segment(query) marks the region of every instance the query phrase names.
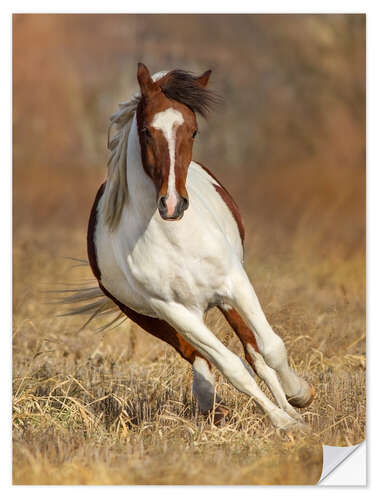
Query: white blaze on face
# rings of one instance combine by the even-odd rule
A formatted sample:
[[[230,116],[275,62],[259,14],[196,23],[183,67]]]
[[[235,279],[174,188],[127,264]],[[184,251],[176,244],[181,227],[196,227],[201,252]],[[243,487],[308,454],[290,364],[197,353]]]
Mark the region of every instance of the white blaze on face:
[[[155,114],[152,121],[151,126],[161,131],[166,139],[168,146],[170,160],[170,164],[168,180],[168,188],[166,197],[167,213],[168,217],[174,214],[178,198],[176,191],[175,177],[175,144],[177,128],[183,123],[183,116],[179,111],[169,107],[167,110]]]

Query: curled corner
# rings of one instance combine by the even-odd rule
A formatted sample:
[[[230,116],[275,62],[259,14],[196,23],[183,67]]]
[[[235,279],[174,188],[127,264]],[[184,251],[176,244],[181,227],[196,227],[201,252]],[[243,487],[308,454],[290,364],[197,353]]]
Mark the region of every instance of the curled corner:
[[[321,476],[318,482],[319,485],[334,484],[325,480],[337,467],[345,461],[362,445],[365,445],[365,441],[356,445],[344,447],[323,445],[323,463]],[[363,448],[364,454],[360,457],[360,462],[359,467],[362,473],[360,477],[366,477],[366,450],[365,446]],[[349,482],[347,484],[351,484],[356,485],[365,484],[366,480],[358,482],[358,479],[354,477],[356,471],[352,470],[350,471],[354,473],[353,477],[352,475],[354,483],[350,483],[350,478],[348,478]]]

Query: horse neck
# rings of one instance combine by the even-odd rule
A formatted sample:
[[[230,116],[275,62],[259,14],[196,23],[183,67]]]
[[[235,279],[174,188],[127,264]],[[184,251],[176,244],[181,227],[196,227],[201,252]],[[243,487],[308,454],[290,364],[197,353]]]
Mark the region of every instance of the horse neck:
[[[156,197],[154,185],[144,169],[142,161],[140,144],[137,126],[137,118],[135,113],[129,133],[127,149],[127,176],[128,194],[127,207],[133,209],[139,215],[149,218],[156,210]]]

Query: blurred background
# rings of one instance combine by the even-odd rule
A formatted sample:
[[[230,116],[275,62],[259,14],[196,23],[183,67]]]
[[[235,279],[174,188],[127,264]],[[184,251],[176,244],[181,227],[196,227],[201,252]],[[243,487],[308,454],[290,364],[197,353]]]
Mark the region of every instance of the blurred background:
[[[39,287],[71,280],[63,256],[86,258],[86,227],[96,191],[106,174],[106,147],[108,119],[120,101],[127,100],[136,87],[137,61],[145,62],[151,72],[179,68],[199,73],[212,68],[210,84],[224,99],[206,121],[201,120],[193,157],[207,166],[230,191],[240,208],[246,228],[246,267],[270,322],[286,341],[292,364],[312,381],[321,396],[313,410],[324,418],[319,425],[331,429],[325,444],[353,444],[363,439],[365,403],[364,371],[365,357],[365,15],[43,15],[37,14],[13,16],[13,144],[14,344],[14,375],[21,377],[33,366],[48,375],[57,370],[69,373],[99,350],[105,360],[119,352],[118,358],[152,363],[170,348],[140,332],[132,338],[119,329],[101,340],[90,329],[77,333],[77,321],[55,319],[41,303]],[[229,347],[240,353],[237,343],[223,337]],[[128,365],[120,362],[119,370],[125,373]]]
[[[361,15],[15,15],[13,40],[14,114],[14,216],[15,244],[21,229],[40,231],[46,227],[62,230],[79,228],[84,232],[91,201],[106,169],[106,133],[109,116],[136,87],[136,63],[141,60],[154,72],[164,69],[181,68],[201,72],[209,68],[213,70],[211,85],[222,94],[225,102],[212,113],[207,122],[202,121],[194,156],[213,170],[238,202],[246,222],[248,250],[255,242],[274,254],[294,251],[296,245],[304,245],[305,257],[325,258],[330,253],[347,260],[357,252],[363,254],[364,229],[365,137],[365,17]]]

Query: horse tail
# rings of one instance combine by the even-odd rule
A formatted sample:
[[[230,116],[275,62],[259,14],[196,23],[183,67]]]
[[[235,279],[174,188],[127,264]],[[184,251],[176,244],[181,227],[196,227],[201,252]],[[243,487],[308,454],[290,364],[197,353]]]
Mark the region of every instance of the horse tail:
[[[78,315],[88,316],[88,318],[79,329],[80,332],[95,319],[106,317],[110,320],[95,331],[99,332],[120,326],[127,318],[115,303],[108,297],[104,294],[94,278],[84,282],[79,282],[75,285],[66,285],[69,287],[46,291],[52,296],[52,300],[48,303],[64,307],[69,307],[69,309],[56,315],[59,317],[74,316]],[[78,267],[89,267],[88,261],[81,259],[70,259],[78,262]]]

